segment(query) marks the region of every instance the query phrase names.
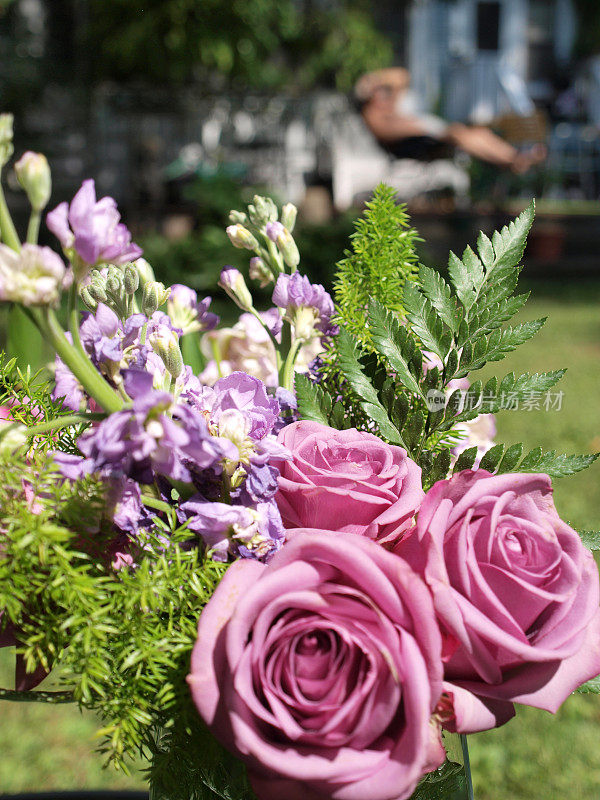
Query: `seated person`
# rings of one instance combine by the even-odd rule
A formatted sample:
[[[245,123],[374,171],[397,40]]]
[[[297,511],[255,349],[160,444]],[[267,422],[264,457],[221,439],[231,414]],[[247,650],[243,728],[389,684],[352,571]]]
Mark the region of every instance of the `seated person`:
[[[425,161],[452,156],[453,148],[458,148],[475,158],[521,174],[546,158],[546,148],[542,145],[537,145],[525,152],[521,152],[484,126],[469,126],[459,123],[448,123],[436,116],[418,113],[414,96],[409,91],[410,73],[404,68],[388,68],[369,73],[361,77],[355,87],[355,95],[364,122],[382,147],[395,158],[401,159],[405,158]]]

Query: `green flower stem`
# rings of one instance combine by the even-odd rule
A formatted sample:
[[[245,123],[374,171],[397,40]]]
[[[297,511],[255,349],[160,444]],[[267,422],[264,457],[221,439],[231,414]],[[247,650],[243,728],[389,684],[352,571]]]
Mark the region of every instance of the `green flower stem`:
[[[45,307],[43,308],[29,308],[30,315],[35,321],[43,336],[47,337],[59,356],[78,379],[86,391],[108,414],[121,410],[125,403],[103,378],[90,361],[69,342],[52,309]]]
[[[264,329],[270,338],[275,350],[276,356],[276,364],[278,375],[281,368],[282,363],[282,359],[279,350],[279,344],[269,328],[261,317],[258,311],[252,306],[248,310],[261,324]]]
[[[141,500],[144,505],[150,508],[167,513],[171,512],[172,508],[169,504],[150,495],[142,494],[141,496]]]
[[[218,342],[214,338],[208,337],[211,351],[216,364],[217,374],[219,378],[223,377],[221,366],[221,360]]]
[[[3,242],[8,246],[19,253],[21,248],[21,243],[8,208],[2,186],[0,185],[0,235]]]
[[[68,292],[68,304],[67,308],[69,333],[71,333],[73,344],[78,351],[87,359],[88,357],[81,342],[79,328],[79,311],[77,303],[78,298],[77,291],[77,284],[74,279]]]
[[[26,242],[30,244],[38,244],[39,231],[41,219],[41,211],[32,210],[29,221],[27,231]]]
[[[24,692],[0,688],[0,700],[14,701],[19,702],[38,702],[52,704],[62,704],[75,702],[75,698],[73,692],[69,691],[28,691]]]
[[[281,254],[277,248],[277,246],[267,235],[267,247],[272,260],[277,266],[280,272],[285,272],[285,268],[283,265],[283,258]]]
[[[279,382],[282,387],[287,389],[293,392],[294,386],[294,369],[297,356],[300,349],[303,343],[303,339],[295,339],[292,344],[292,337],[291,324],[284,321],[282,329],[282,342],[281,351],[285,354],[285,360],[279,371]]]
[[[462,751],[463,755],[465,772],[467,780],[467,791],[469,800],[474,800],[474,792],[472,780],[468,747],[467,736],[464,734],[459,734]]]
[[[303,343],[302,340],[296,340],[290,350],[284,364],[282,375],[283,377],[281,385],[286,389],[293,392],[294,390],[294,385],[295,363],[300,349]]]
[[[100,421],[106,418],[106,414],[102,413],[75,413],[66,415],[29,427],[26,435],[31,438],[35,436],[74,425],[89,423],[96,421]]]
[[[285,369],[292,345],[292,336],[291,325],[285,318],[283,321],[281,333],[281,344],[278,349],[278,353],[280,354],[280,360],[278,363],[278,371],[279,385],[284,387],[284,379]]]

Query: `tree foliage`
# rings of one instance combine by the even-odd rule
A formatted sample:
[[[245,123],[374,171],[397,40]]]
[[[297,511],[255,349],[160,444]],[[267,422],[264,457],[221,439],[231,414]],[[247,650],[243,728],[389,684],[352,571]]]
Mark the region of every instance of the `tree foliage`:
[[[311,88],[318,83],[333,84],[346,91],[364,71],[388,65],[392,55],[390,41],[374,27],[369,0],[346,0],[333,4],[320,4],[307,0],[299,3],[292,0],[234,0],[228,4],[217,0],[147,0],[141,14],[139,3],[128,0],[91,0],[89,11],[89,43],[96,55],[93,68],[97,78],[131,79],[140,78],[165,84],[207,80],[216,75],[238,87],[277,88],[288,85]]]

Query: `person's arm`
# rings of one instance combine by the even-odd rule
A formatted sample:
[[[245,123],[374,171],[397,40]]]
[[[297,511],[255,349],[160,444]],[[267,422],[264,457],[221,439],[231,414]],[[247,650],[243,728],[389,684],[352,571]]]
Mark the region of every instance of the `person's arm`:
[[[384,113],[375,108],[366,108],[363,112],[363,116],[367,125],[377,139],[383,142],[391,142],[406,138],[420,136],[431,135],[427,128],[427,125],[422,122],[419,117],[405,116],[407,117]]]

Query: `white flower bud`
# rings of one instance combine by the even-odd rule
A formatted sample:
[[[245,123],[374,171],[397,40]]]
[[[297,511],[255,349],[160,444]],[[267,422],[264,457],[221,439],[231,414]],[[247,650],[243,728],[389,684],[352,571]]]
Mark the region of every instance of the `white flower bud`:
[[[226,232],[232,244],[237,248],[244,248],[250,250],[257,250],[259,246],[257,241],[253,234],[240,224],[236,224],[227,227]]]
[[[277,237],[276,244],[282,255],[286,265],[292,268],[296,268],[300,261],[300,255],[294,239],[288,230],[284,227]]]
[[[297,214],[297,207],[290,203],[288,203],[282,207],[281,222],[286,229],[291,233],[293,230],[295,225]]]
[[[242,310],[247,311],[253,307],[253,300],[250,292],[241,273],[236,268],[226,268],[223,269],[218,283]]]
[[[13,142],[13,115],[8,113],[0,114],[0,168],[4,166],[10,159],[14,151]]]
[[[140,281],[139,274],[136,268],[133,264],[127,264],[124,269],[123,282],[126,295],[134,295],[138,288]]]
[[[179,345],[177,335],[164,326],[160,331],[150,337],[150,343],[163,362],[165,367],[172,377],[176,379],[182,373],[184,366],[183,359]]]
[[[142,286],[144,286],[150,281],[155,281],[155,275],[153,269],[147,260],[143,258],[139,258],[133,263],[138,272]]]
[[[249,219],[245,213],[235,210],[231,210],[229,214],[229,219],[231,223],[236,224],[245,225]]]
[[[86,307],[93,313],[95,312],[98,306],[98,302],[90,292],[90,287],[86,286],[80,288],[80,295],[81,299]]]
[[[27,151],[14,165],[15,173],[20,184],[25,191],[33,210],[38,213],[46,206],[50,198],[52,185],[50,167],[44,154]]]
[[[167,301],[170,294],[170,289],[165,289],[164,284],[156,281],[149,281],[144,287],[142,303],[142,311],[147,317],[151,317],[158,308]]]
[[[99,282],[93,281],[87,288],[91,297],[98,302],[106,303],[108,299],[106,292],[105,281]]]
[[[271,198],[255,195],[253,199],[253,204],[248,206],[249,215],[252,222],[259,227],[273,221],[277,220],[278,215],[276,206]]]

